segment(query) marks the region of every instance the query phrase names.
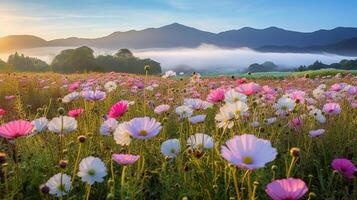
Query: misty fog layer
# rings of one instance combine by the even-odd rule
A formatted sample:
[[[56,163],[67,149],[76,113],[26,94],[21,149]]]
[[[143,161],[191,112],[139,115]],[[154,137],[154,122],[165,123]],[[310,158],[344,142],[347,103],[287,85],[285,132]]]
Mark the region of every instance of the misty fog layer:
[[[230,49],[226,49],[208,45],[202,45],[197,48],[154,49],[132,50],[135,56],[142,58],[150,58],[161,63],[164,70],[171,69],[186,68],[200,71],[204,70],[213,71],[219,70],[220,72],[237,71],[245,69],[252,63],[262,63],[266,61],[272,61],[280,67],[283,68],[295,68],[301,65],[308,65],[318,60],[326,64],[330,64],[345,59],[355,59],[357,58],[336,55],[332,54],[320,54],[298,53],[266,53],[258,52],[248,48]],[[36,57],[50,63],[55,56],[63,50],[71,48],[73,47],[47,47],[45,48],[37,48],[20,50],[19,52],[27,56]],[[93,48],[95,55],[106,54],[115,54],[115,50]],[[3,52],[0,56],[2,60],[6,61],[10,53],[4,54]]]

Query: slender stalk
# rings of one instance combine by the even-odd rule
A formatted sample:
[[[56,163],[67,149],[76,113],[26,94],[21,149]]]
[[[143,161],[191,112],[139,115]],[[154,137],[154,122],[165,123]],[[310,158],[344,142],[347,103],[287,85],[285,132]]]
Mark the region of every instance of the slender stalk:
[[[234,184],[235,189],[237,197],[238,200],[241,200],[239,188],[237,177],[236,172],[236,167],[232,172],[232,173]]]
[[[121,193],[121,199],[124,199],[124,187],[126,168],[128,166],[123,166],[122,172],[121,175],[121,185],[120,183],[121,189],[120,187],[121,191],[120,189]]]
[[[88,184],[87,187],[86,195],[85,200],[89,200],[91,189],[91,185]]]
[[[289,178],[291,176],[291,172],[295,163],[297,160],[296,156],[295,158],[294,156],[291,161],[290,165],[287,172],[286,177]]]
[[[78,166],[79,159],[80,157],[82,144],[80,142],[79,146],[76,159],[74,165],[73,173],[72,176],[72,180],[71,180],[73,184],[73,180],[74,181]]]

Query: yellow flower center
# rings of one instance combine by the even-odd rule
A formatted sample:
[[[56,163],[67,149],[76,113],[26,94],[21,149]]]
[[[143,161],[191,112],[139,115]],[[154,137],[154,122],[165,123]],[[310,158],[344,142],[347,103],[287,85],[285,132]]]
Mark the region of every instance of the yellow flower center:
[[[140,132],[139,130],[139,135],[143,136],[147,136],[148,132],[145,130],[141,130]]]
[[[240,115],[241,111],[242,110],[237,109],[235,112],[236,115]]]
[[[246,164],[252,164],[253,162],[253,158],[249,156],[245,156],[243,159],[243,163]]]

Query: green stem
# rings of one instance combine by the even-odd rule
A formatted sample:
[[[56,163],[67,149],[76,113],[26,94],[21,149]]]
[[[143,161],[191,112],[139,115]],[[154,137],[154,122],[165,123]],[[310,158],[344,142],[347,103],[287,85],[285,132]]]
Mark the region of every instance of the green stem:
[[[128,166],[123,166],[121,177],[121,185],[120,183],[121,187],[120,189],[121,193],[121,199],[124,199],[124,187],[125,177],[126,167]]]
[[[237,199],[240,200],[241,199],[240,195],[238,182],[236,174],[236,167],[232,172],[233,179],[234,183],[235,191],[236,189]]]
[[[79,159],[80,157],[82,144],[80,142],[79,146],[76,159],[74,165],[74,167],[72,177],[72,183],[74,182],[75,176],[77,171]]]
[[[87,187],[86,195],[85,199],[88,200],[89,200],[91,189],[91,185],[88,184]]]
[[[297,158],[293,157],[293,159],[292,159],[289,167],[287,172],[286,177],[289,178],[291,174],[291,172],[295,163],[297,160]]]

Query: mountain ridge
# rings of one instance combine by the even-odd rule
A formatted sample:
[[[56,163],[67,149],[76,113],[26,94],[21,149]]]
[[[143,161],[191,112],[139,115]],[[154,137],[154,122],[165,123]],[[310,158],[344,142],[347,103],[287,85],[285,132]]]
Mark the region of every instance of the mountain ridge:
[[[156,28],[148,28],[140,30],[117,31],[105,36],[96,38],[82,38],[76,37],[62,38],[51,40],[45,40],[39,37],[31,35],[11,35],[0,38],[0,51],[13,51],[18,49],[42,47],[71,46],[89,46],[99,48],[117,49],[126,48],[135,49],[158,48],[168,48],[183,47],[192,48],[200,46],[202,44],[210,44],[225,48],[236,48],[245,47],[264,51],[270,46],[277,49],[286,50],[290,48],[281,48],[289,46],[292,49],[303,49],[306,47],[317,46],[326,47],[351,38],[357,38],[357,28],[349,27],[338,27],[328,30],[322,29],[311,32],[301,32],[288,30],[273,26],[261,29],[246,27],[214,33],[177,23],[174,23]]]

